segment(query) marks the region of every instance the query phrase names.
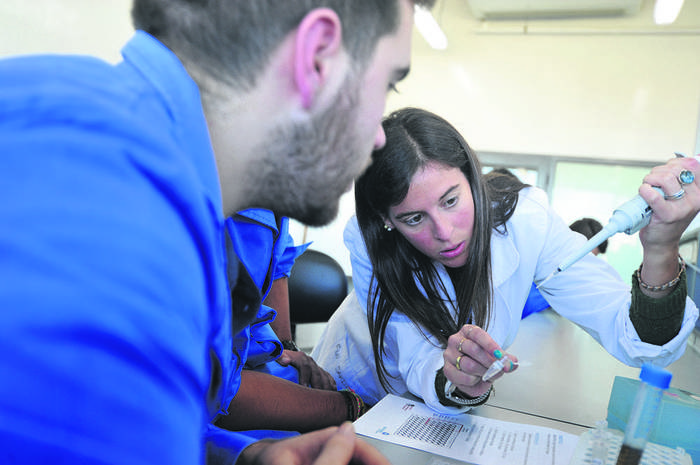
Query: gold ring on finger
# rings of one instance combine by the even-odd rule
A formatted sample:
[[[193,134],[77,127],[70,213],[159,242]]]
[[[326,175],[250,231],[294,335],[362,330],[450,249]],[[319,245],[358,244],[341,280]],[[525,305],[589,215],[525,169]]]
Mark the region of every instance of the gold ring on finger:
[[[462,352],[462,345],[464,341],[465,343],[466,339],[467,338],[462,338],[462,339],[459,344],[458,347],[458,351],[461,352]]]
[[[460,366],[460,361],[462,357],[461,355],[457,357],[456,360],[455,366],[458,371],[461,371]]]

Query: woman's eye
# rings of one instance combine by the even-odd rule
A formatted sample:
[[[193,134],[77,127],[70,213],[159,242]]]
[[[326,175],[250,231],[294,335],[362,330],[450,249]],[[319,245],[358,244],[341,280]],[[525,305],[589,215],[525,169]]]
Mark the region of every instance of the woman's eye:
[[[404,220],[404,223],[410,226],[412,226],[416,225],[420,223],[422,219],[422,215],[416,215],[409,217]]]
[[[451,207],[457,204],[458,200],[458,197],[456,196],[454,197],[452,197],[445,200],[444,205],[447,207]]]

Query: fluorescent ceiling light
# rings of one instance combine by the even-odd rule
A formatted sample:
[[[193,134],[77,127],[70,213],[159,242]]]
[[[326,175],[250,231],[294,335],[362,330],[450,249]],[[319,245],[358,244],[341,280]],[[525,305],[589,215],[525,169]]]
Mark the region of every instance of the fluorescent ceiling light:
[[[415,23],[418,30],[422,35],[426,41],[432,48],[440,50],[446,49],[448,44],[446,36],[429,10],[419,6],[415,7],[414,15]]]
[[[654,11],[654,20],[656,24],[661,25],[671,24],[675,21],[682,7],[684,0],[656,0]]]

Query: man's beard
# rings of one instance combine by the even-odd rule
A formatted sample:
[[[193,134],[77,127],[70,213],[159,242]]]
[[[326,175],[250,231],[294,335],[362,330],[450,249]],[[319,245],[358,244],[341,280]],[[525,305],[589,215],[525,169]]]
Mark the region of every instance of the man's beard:
[[[356,80],[348,78],[342,87],[336,104],[308,121],[270,130],[270,141],[259,149],[261,157],[251,167],[250,192],[247,198],[260,200],[254,205],[275,211],[279,215],[292,217],[310,226],[320,226],[330,223],[338,214],[340,197],[346,192],[365,165],[368,154],[360,153],[366,144],[356,132],[358,117],[357,105],[360,90]]]

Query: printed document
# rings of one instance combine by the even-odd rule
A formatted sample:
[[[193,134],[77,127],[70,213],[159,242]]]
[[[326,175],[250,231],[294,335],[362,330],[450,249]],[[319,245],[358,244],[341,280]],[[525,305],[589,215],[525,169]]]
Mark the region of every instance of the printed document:
[[[436,413],[420,401],[416,401],[389,394],[355,422],[355,429],[358,434],[425,451],[478,465],[501,465],[506,463],[510,465],[567,465],[574,454],[579,437],[556,429],[496,420],[469,414],[449,415]]]

